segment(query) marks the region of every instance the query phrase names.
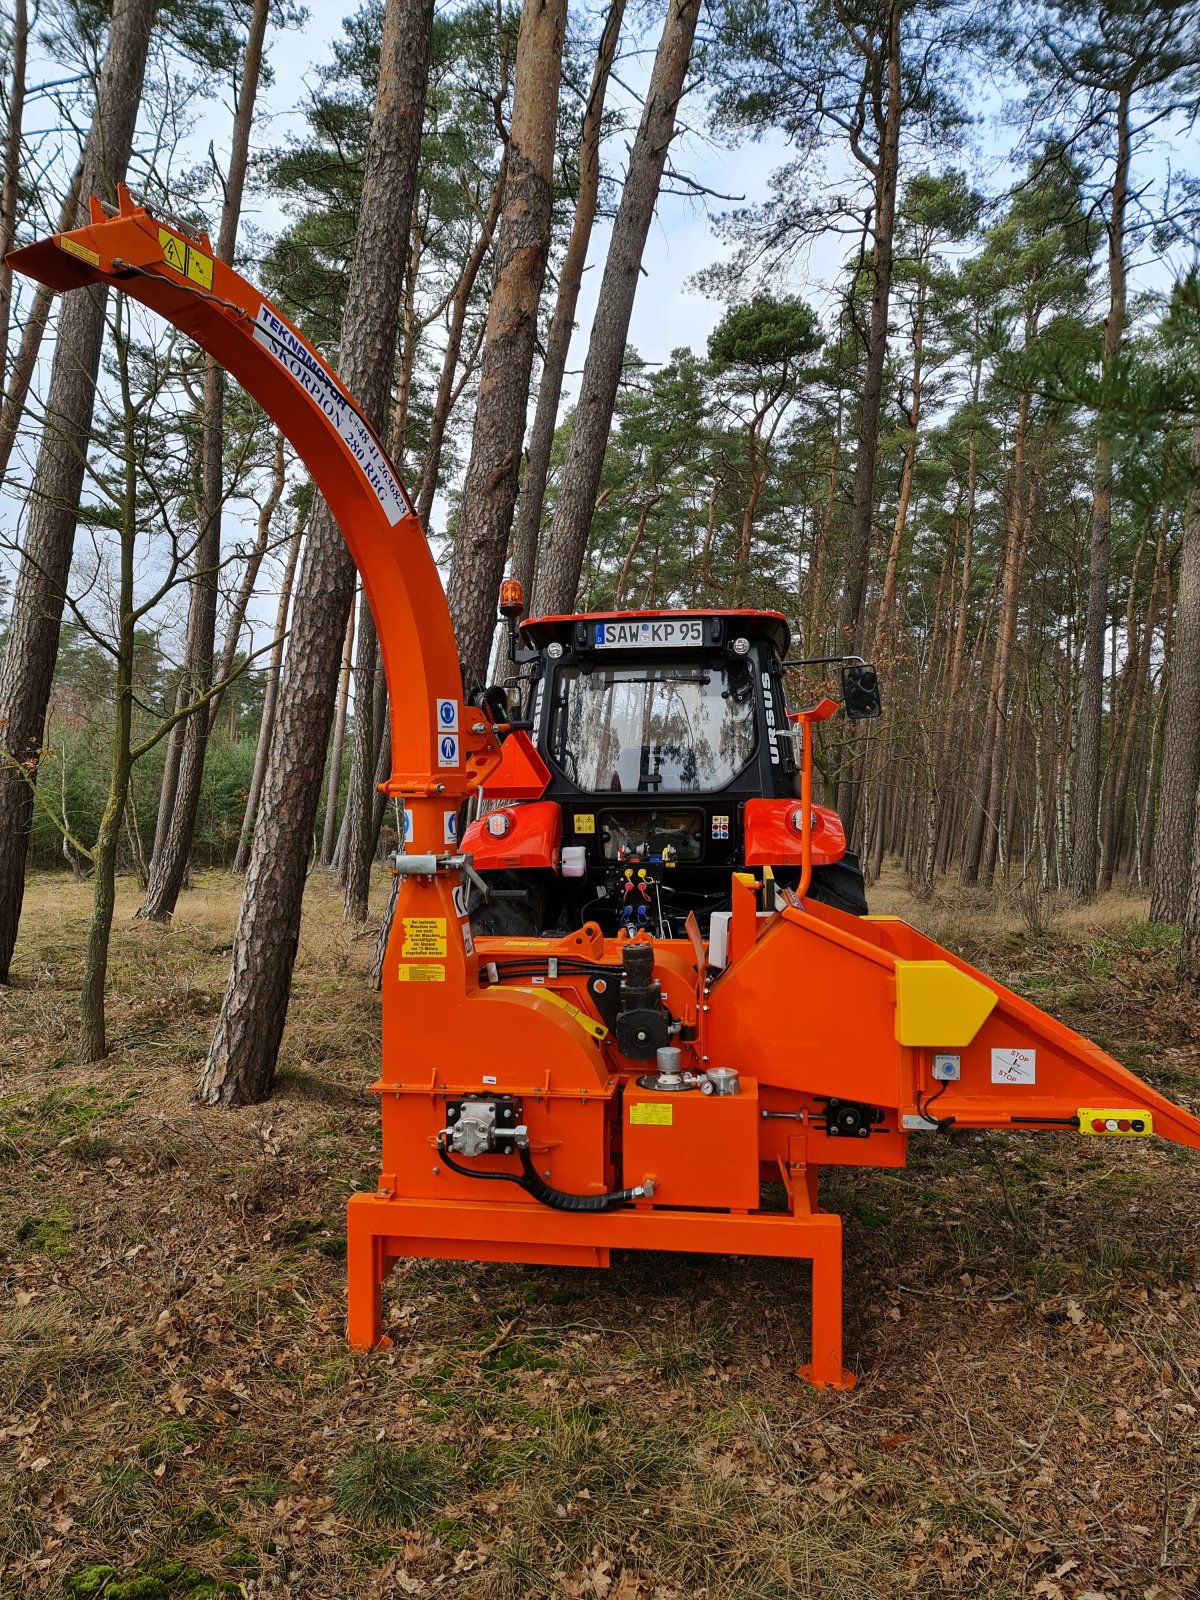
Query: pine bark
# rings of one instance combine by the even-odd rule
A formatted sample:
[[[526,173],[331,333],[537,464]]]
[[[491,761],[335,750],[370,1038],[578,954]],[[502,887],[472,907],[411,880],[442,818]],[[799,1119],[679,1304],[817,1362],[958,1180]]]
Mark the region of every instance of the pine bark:
[[[1163,734],[1162,773],[1152,860],[1150,920],[1157,922],[1182,922],[1185,913],[1191,878],[1196,869],[1192,859],[1191,828],[1197,785],[1200,781],[1200,420],[1192,430],[1190,459],[1194,476],[1186,502],[1171,650],[1167,654],[1169,678],[1168,699]]]
[[[500,223],[470,460],[463,486],[448,599],[467,687],[485,681],[495,626],[498,585],[503,571],[514,509],[536,334],[537,314],[549,247],[556,120],[567,6],[564,0],[525,0],[518,37],[503,213]]]
[[[575,324],[574,320],[598,204],[601,172],[600,153],[605,98],[622,26],[626,0],[611,0],[595,63],[582,124],[579,149],[578,190],[571,232],[559,275],[558,290],[541,371],[535,415],[529,437],[514,530],[511,571],[527,598],[532,600],[542,512],[564,375]]]
[[[206,694],[213,681],[223,505],[224,371],[212,357],[206,357],[203,405],[201,531],[194,550],[183,691],[190,702]],[[171,919],[185,878],[194,834],[208,738],[216,705],[205,704],[185,719],[179,743],[178,779],[172,786],[169,821],[152,859],[148,889],[138,916],[157,922]],[[248,165],[250,137],[270,1],[253,0],[232,136],[231,155],[215,252],[218,259],[232,265]]]
[[[1087,604],[1076,761],[1071,874],[1071,890],[1077,901],[1090,901],[1096,893],[1099,839],[1105,642],[1110,574],[1114,441],[1103,420],[1097,434],[1093,492]],[[1123,84],[1118,93],[1116,112],[1117,146],[1108,231],[1109,304],[1104,328],[1103,371],[1107,375],[1120,351],[1126,318],[1125,219],[1131,151],[1129,91]]]
[[[5,258],[14,245],[19,190],[29,28],[26,0],[15,0],[11,29],[12,66],[8,94],[8,111],[0,192],[0,383],[7,372],[8,351],[12,305],[12,269]]]
[[[0,930],[0,982],[7,982],[21,911],[33,798],[26,776],[36,778],[43,727],[54,670],[86,461],[105,320],[105,291],[89,287],[64,296],[46,405],[46,421],[36,463],[27,534],[11,609],[9,635],[0,674]],[[157,0],[115,0],[93,122],[84,156],[80,192],[83,199],[93,192],[112,198],[129,162]]]
[[[535,605],[544,613],[567,612],[575,605],[613,413],[646,240],[658,200],[662,176],[693,45],[700,0],[669,0],[667,15],[610,242],[560,492],[538,576]]]
[[[279,590],[274,638],[269,658],[255,762],[233,865],[234,873],[244,874],[249,864],[252,833],[261,795],[270,748],[280,681],[288,616],[295,574],[307,519],[301,514],[296,521]]]
[[[260,1102],[270,1094],[284,1027],[300,925],[304,885],[337,678],[340,643],[354,595],[354,566],[326,504],[320,501],[314,513],[297,590],[290,642],[225,996],[197,1092],[206,1103],[233,1105]],[[340,339],[339,374],[377,431],[385,427],[406,253],[396,248],[409,226],[416,184],[434,0],[387,0],[384,12],[376,104],[368,144],[363,191]]]

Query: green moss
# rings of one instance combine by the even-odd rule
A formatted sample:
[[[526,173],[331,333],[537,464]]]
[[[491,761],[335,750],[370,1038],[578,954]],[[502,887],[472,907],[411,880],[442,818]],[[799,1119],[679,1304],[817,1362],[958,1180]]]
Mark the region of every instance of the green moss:
[[[168,1600],[168,1592],[165,1584],[155,1577],[147,1576],[140,1576],[110,1582],[103,1592],[103,1600]]]
[[[110,1565],[92,1564],[82,1568],[67,1578],[63,1591],[70,1600],[91,1600],[102,1595],[104,1589],[110,1580],[116,1576],[116,1569]]]
[[[68,1214],[60,1208],[56,1208],[42,1216],[31,1215],[24,1218],[17,1226],[16,1237],[19,1242],[28,1246],[31,1254],[45,1254],[52,1259],[61,1259],[72,1253],[68,1237],[72,1224]]]

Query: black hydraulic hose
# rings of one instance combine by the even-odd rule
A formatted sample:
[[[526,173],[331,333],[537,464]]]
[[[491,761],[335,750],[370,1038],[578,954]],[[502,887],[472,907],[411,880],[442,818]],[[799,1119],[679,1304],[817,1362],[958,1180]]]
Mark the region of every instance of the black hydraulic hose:
[[[641,1188],[627,1188],[603,1194],[583,1195],[568,1193],[554,1189],[544,1182],[537,1172],[528,1148],[522,1146],[518,1151],[524,1175],[518,1182],[538,1202],[552,1209],[569,1212],[584,1213],[606,1212],[624,1206],[641,1197],[645,1191]]]
[[[551,1209],[580,1213],[608,1212],[628,1204],[647,1193],[645,1188],[623,1189],[603,1194],[579,1195],[554,1189],[543,1180],[537,1172],[528,1148],[523,1146],[518,1149],[523,1173],[489,1172],[475,1170],[454,1161],[440,1133],[435,1144],[439,1154],[449,1168],[460,1175],[477,1180],[513,1182],[525,1190],[535,1200]]]

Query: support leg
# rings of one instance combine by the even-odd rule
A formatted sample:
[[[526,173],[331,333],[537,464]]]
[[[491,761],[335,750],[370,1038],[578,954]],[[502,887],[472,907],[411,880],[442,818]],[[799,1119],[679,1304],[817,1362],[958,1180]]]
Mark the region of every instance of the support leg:
[[[363,1350],[375,1348],[382,1342],[381,1287],[388,1265],[383,1252],[383,1239],[373,1232],[371,1196],[352,1196],[348,1204],[347,1217],[347,1341],[352,1348]]]
[[[854,1387],[857,1377],[842,1366],[842,1230],[840,1217],[830,1216],[820,1218],[821,1226],[813,1229],[812,1282],[812,1330],[810,1362],[799,1369],[798,1374],[814,1386],[847,1390]]]

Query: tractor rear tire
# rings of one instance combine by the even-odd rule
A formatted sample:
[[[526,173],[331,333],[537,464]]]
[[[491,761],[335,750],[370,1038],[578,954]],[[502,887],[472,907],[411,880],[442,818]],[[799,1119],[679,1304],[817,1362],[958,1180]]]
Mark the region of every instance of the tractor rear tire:
[[[486,901],[477,890],[473,890],[468,905],[472,931],[476,936],[517,938],[538,937],[544,932],[545,900],[542,886],[531,874],[503,871],[482,874],[490,890],[499,891]]]
[[[849,914],[859,916],[868,915],[864,876],[856,853],[848,850],[838,863],[813,867],[809,892],[809,898]]]

